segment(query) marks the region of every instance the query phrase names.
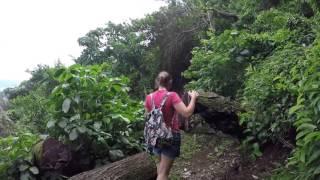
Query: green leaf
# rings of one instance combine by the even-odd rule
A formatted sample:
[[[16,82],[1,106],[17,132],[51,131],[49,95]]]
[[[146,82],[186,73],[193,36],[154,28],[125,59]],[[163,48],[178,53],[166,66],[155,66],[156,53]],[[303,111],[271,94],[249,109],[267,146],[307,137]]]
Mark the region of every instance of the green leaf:
[[[58,69],[56,72],[55,70],[54,77],[57,78],[66,70],[64,68],[60,68],[62,69]]]
[[[100,129],[102,125],[103,124],[99,121],[97,122],[95,122],[94,125],[94,129],[98,131],[99,129],[100,131]]]
[[[232,31],[230,34],[234,36],[239,34],[239,32],[237,31]]]
[[[112,161],[115,161],[120,159],[124,157],[124,153],[120,150],[110,150],[109,152],[109,156]]]
[[[309,123],[304,123],[298,127],[297,130],[298,131],[302,130],[303,129],[307,129],[311,131],[312,131],[318,127],[314,125]]]
[[[83,134],[84,133],[86,132],[86,127],[82,126],[77,128],[79,132]]]
[[[118,114],[111,114],[111,118],[114,119],[120,118],[118,117],[121,115]]]
[[[72,130],[69,135],[69,139],[72,141],[76,140],[78,138],[78,134],[76,129],[72,129]]]
[[[302,131],[298,133],[296,137],[296,141],[297,140],[301,138],[307,134],[311,132],[309,131]]]
[[[25,172],[20,175],[20,180],[29,180],[30,176],[30,174]]]
[[[19,171],[21,171],[21,172],[26,170],[30,167],[29,166],[25,164],[21,164],[20,166],[19,164]]]
[[[67,120],[61,120],[58,124],[59,127],[64,128],[67,126]]]
[[[310,143],[308,142],[313,141],[314,137],[316,139],[319,139],[320,135],[320,133],[318,131],[314,132],[310,132],[309,130],[309,132],[303,139],[303,141],[306,143]]]
[[[313,174],[316,175],[320,174],[320,166],[318,166],[315,170]]]
[[[50,92],[53,94],[55,94],[59,89],[60,91],[60,87],[58,86],[57,86]]]
[[[257,156],[261,156],[262,154],[259,147],[258,143],[254,143],[253,146],[254,151],[252,152]]]
[[[298,120],[294,123],[295,126],[299,126],[304,123],[313,122],[313,120],[309,118],[302,118]]]
[[[300,152],[300,157],[299,157],[301,161],[301,162],[305,163],[305,156],[306,158],[305,151],[303,150],[301,151]]]
[[[121,138],[121,142],[125,144],[130,144],[129,140],[125,137],[122,136]]]
[[[68,112],[70,108],[71,101],[68,97],[67,99],[65,99],[62,105],[62,110],[65,114],[66,113]]]
[[[48,120],[47,127],[47,128],[51,128],[54,127],[56,122],[54,120],[50,120],[49,122]]]
[[[102,120],[107,124],[109,124],[111,120],[109,117],[106,117]]]
[[[127,118],[121,115],[118,116],[127,123],[130,123],[130,120]]]
[[[78,95],[77,94],[74,98],[74,100],[78,105],[80,101],[80,96]]]
[[[36,166],[32,166],[29,170],[35,175],[39,174],[39,170]]]
[[[311,156],[308,160],[307,165],[308,165],[318,159],[319,161],[320,157],[320,150],[318,149],[315,150],[311,152],[313,152]]]
[[[300,109],[304,107],[304,105],[297,105],[295,106],[294,106],[289,109],[289,113],[290,115],[294,113]]]
[[[69,119],[71,120],[69,121],[80,120],[80,114],[77,114],[73,116]]]

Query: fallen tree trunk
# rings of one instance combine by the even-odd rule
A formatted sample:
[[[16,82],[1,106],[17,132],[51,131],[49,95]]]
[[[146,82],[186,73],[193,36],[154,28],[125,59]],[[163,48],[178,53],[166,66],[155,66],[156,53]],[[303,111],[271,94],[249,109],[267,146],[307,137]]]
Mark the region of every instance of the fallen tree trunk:
[[[213,92],[200,92],[197,101],[196,106],[195,113],[199,114],[212,128],[220,130],[225,133],[226,133],[240,137],[242,137],[243,128],[239,124],[238,112],[244,112],[244,110],[238,102],[234,101],[227,97],[221,96]]]
[[[98,168],[85,172],[81,173],[70,178],[69,180],[86,180],[90,179],[99,180],[139,180],[143,179],[148,180],[155,179],[157,172],[155,162],[151,158],[146,152],[143,152],[138,154],[131,156],[127,158]]]
[[[232,113],[234,112],[235,113],[239,112],[244,111],[238,102],[234,101],[227,97],[221,96],[213,92],[200,92],[197,101],[197,106],[198,110],[205,109],[208,111],[215,112]]]

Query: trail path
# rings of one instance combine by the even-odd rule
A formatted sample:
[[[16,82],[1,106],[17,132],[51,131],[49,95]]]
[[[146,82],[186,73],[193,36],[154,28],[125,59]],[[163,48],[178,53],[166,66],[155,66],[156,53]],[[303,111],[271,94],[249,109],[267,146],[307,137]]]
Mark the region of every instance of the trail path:
[[[281,165],[289,152],[277,146],[271,146],[266,148],[261,157],[254,161],[250,161],[248,157],[244,156],[241,152],[239,141],[235,138],[220,132],[215,132],[209,129],[203,128],[201,130],[197,130],[192,133],[182,133],[182,140],[181,155],[175,162],[171,172],[170,179],[177,180],[175,179],[192,180],[236,180],[265,179],[269,177],[274,169]],[[209,133],[203,133],[205,132],[211,132]]]

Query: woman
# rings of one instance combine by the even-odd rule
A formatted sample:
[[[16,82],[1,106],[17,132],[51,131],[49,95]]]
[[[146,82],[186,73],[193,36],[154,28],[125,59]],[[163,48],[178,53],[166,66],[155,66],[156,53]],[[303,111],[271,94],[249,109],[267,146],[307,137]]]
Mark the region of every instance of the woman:
[[[178,113],[185,117],[188,117],[192,115],[195,107],[196,98],[198,97],[198,93],[195,91],[188,92],[191,97],[191,100],[188,106],[185,105],[180,98],[177,93],[173,92],[169,92],[172,86],[172,79],[168,72],[162,71],[158,75],[155,81],[156,87],[156,91],[152,93],[153,100],[156,107],[159,107],[161,102],[166,94],[169,93],[165,103],[162,109],[164,119],[166,125],[172,129],[173,135],[173,142],[171,145],[163,147],[153,147],[153,153],[158,156],[159,160],[159,164],[157,164],[157,180],[167,180],[171,168],[175,158],[180,155],[180,149],[181,139],[179,127],[179,124],[176,113]],[[145,108],[148,113],[152,110],[151,94],[146,96],[145,104]]]

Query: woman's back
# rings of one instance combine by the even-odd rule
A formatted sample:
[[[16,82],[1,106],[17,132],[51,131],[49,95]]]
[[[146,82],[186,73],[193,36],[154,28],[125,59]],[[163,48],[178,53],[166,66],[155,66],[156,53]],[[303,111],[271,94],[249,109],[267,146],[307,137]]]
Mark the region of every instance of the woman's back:
[[[173,92],[169,92],[165,89],[161,89],[152,93],[147,96],[146,95],[145,106],[149,113],[152,109],[152,107],[151,94],[153,99],[156,107],[160,107],[160,105],[164,97],[167,93],[169,93],[166,101],[162,110],[165,122],[167,126],[172,128],[173,131],[178,132],[179,132],[179,124],[176,113],[174,107],[174,105],[181,102],[181,100],[177,93]]]

